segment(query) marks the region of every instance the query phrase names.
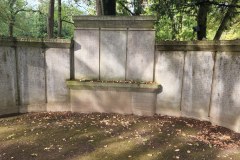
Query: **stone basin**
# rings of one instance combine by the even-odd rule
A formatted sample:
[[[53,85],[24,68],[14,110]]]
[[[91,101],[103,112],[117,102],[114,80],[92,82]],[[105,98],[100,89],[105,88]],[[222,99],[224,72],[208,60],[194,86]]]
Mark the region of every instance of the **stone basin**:
[[[132,114],[144,116],[152,116],[156,111],[156,104],[157,94],[162,91],[161,85],[153,83],[149,84],[114,83],[106,82],[83,82],[76,80],[70,80],[66,82],[70,90],[70,98],[71,110],[72,112],[89,113],[96,112],[109,113]]]

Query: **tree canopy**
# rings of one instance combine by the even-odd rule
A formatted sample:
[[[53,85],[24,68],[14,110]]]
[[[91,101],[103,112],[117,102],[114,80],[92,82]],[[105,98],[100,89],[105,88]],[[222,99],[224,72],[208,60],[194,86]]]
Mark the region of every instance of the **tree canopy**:
[[[235,39],[240,38],[240,0],[40,0],[37,6],[33,6],[29,0],[0,0],[0,36],[11,37],[26,37],[43,38],[47,37],[52,38],[71,38],[73,35],[73,30],[74,28],[72,18],[73,15],[125,15],[129,16],[146,15],[153,15],[157,17],[157,21],[155,25],[157,40],[185,40],[206,39],[210,40],[227,39]]]

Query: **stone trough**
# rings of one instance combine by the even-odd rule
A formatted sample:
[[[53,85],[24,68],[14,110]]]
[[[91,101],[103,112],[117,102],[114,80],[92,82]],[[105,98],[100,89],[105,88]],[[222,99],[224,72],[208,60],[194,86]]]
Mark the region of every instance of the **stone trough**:
[[[83,82],[74,80],[76,81],[67,81],[67,85],[70,89],[70,95],[71,111],[74,112],[88,113],[95,112],[113,113],[128,114],[151,116],[156,113],[156,104],[157,94],[161,92],[161,86],[156,84],[141,84],[119,83],[97,82]]]

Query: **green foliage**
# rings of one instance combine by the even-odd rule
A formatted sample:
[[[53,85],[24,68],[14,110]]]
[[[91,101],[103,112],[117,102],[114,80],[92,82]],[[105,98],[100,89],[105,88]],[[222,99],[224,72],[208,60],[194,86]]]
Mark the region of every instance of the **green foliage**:
[[[73,4],[69,3],[70,4],[64,3],[62,5],[62,17],[63,21],[62,36],[64,38],[69,38],[69,39],[73,36],[74,28],[73,22],[72,17],[75,15],[82,15],[83,13],[82,11],[77,8],[78,7]],[[57,8],[55,8],[55,13],[54,18],[55,16],[55,20],[54,27],[55,25],[54,32],[56,36],[57,34],[57,17],[58,15]],[[72,22],[71,24],[68,22]]]
[[[150,15],[155,15],[158,20],[156,24],[156,32],[157,30],[156,36],[157,40],[192,40],[196,39],[196,32],[194,36],[193,27],[197,26],[197,13],[199,8],[200,7],[193,3],[197,1],[191,0],[148,0],[150,5],[145,9],[145,14]],[[207,29],[207,39],[212,40],[214,37],[228,8],[228,7],[221,6],[215,5],[211,5],[210,10],[208,14]],[[240,33],[239,29],[240,27],[239,23],[240,16],[239,12],[240,8],[230,8],[235,10],[234,15],[231,15],[230,22],[225,29],[225,31],[221,39],[233,39],[240,38]],[[232,0],[224,0],[229,4],[231,4]],[[219,3],[224,2],[221,0],[213,0]],[[240,5],[240,0],[237,4]]]
[[[22,13],[23,10],[28,10],[28,9],[24,0],[1,0],[0,3],[0,27],[1,25],[0,31],[0,35],[4,35],[7,36],[9,31],[8,29],[10,24],[15,24],[21,22],[23,20]]]
[[[156,40],[192,40],[196,39],[196,33],[193,32],[193,27],[197,25],[197,20],[198,6],[193,3],[197,0],[122,0],[117,0],[117,11],[118,15],[123,15],[128,16],[140,14],[143,15],[153,15],[157,17],[157,21],[155,25],[156,33]],[[14,19],[14,36],[21,37],[28,37],[43,38],[47,37],[47,26],[48,0],[40,0],[37,9],[27,5],[26,0],[0,0],[0,36],[9,36],[9,25]],[[74,26],[71,24],[73,15],[80,15],[84,14],[91,15],[96,15],[95,0],[62,0],[62,17],[63,21],[62,34],[63,38],[71,38],[73,35]],[[212,40],[215,35],[228,8],[226,7],[220,7],[215,5],[211,5],[208,15],[207,28],[207,39]],[[234,10],[233,15],[231,15],[230,20],[226,27],[221,39],[235,39],[240,38],[240,8],[233,8]],[[54,34],[57,35],[57,2],[55,5],[55,23]],[[227,0],[223,1],[230,4],[232,0]],[[221,0],[213,0],[217,2],[224,2]],[[240,5],[240,1],[239,0],[237,5]]]
[[[184,0],[173,1],[167,0],[152,0],[150,1],[151,5],[147,7],[146,12],[146,14],[150,15],[152,14],[156,16],[157,18],[156,29],[157,33],[156,36],[157,40],[192,40],[194,35],[193,36],[193,32],[192,28],[197,25],[196,24],[196,18],[197,10],[195,6],[187,5],[188,2]]]
[[[41,2],[37,9],[34,9],[28,6],[25,0],[16,0],[16,4],[14,6],[14,12],[19,11],[17,10],[21,10],[23,11],[17,13],[15,17],[16,20],[14,24],[14,36],[17,37],[26,37],[39,38],[43,38],[47,37],[47,24],[48,4],[48,0],[41,0]],[[74,2],[70,3],[69,3],[65,1],[62,4],[62,17],[64,21],[63,24],[62,33],[63,37],[61,38],[71,38],[73,34],[74,27],[72,23],[72,16],[75,15],[80,15],[84,13],[82,12]],[[3,1],[0,1],[0,36],[8,36],[8,26],[10,22],[11,13],[10,12],[10,1],[5,0],[1,0]],[[55,26],[54,31],[55,35],[57,35],[57,3],[55,6],[55,23],[54,21]],[[10,0],[13,1],[15,0]]]

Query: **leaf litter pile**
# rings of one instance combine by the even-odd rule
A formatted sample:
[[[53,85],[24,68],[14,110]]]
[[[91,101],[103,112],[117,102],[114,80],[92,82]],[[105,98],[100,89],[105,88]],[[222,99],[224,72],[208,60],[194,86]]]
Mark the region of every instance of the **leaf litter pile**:
[[[16,159],[27,160],[33,159],[46,160],[53,160],[57,159],[62,160],[100,160],[104,159],[111,160],[125,160],[129,159],[142,160],[156,160],[161,159],[165,160],[178,159],[188,160],[221,159],[240,159],[240,134],[235,133],[225,128],[211,125],[210,123],[191,119],[156,115],[152,117],[143,117],[131,115],[107,114],[100,113],[86,114],[64,112],[58,113],[32,113],[4,118],[0,118],[0,160]]]

